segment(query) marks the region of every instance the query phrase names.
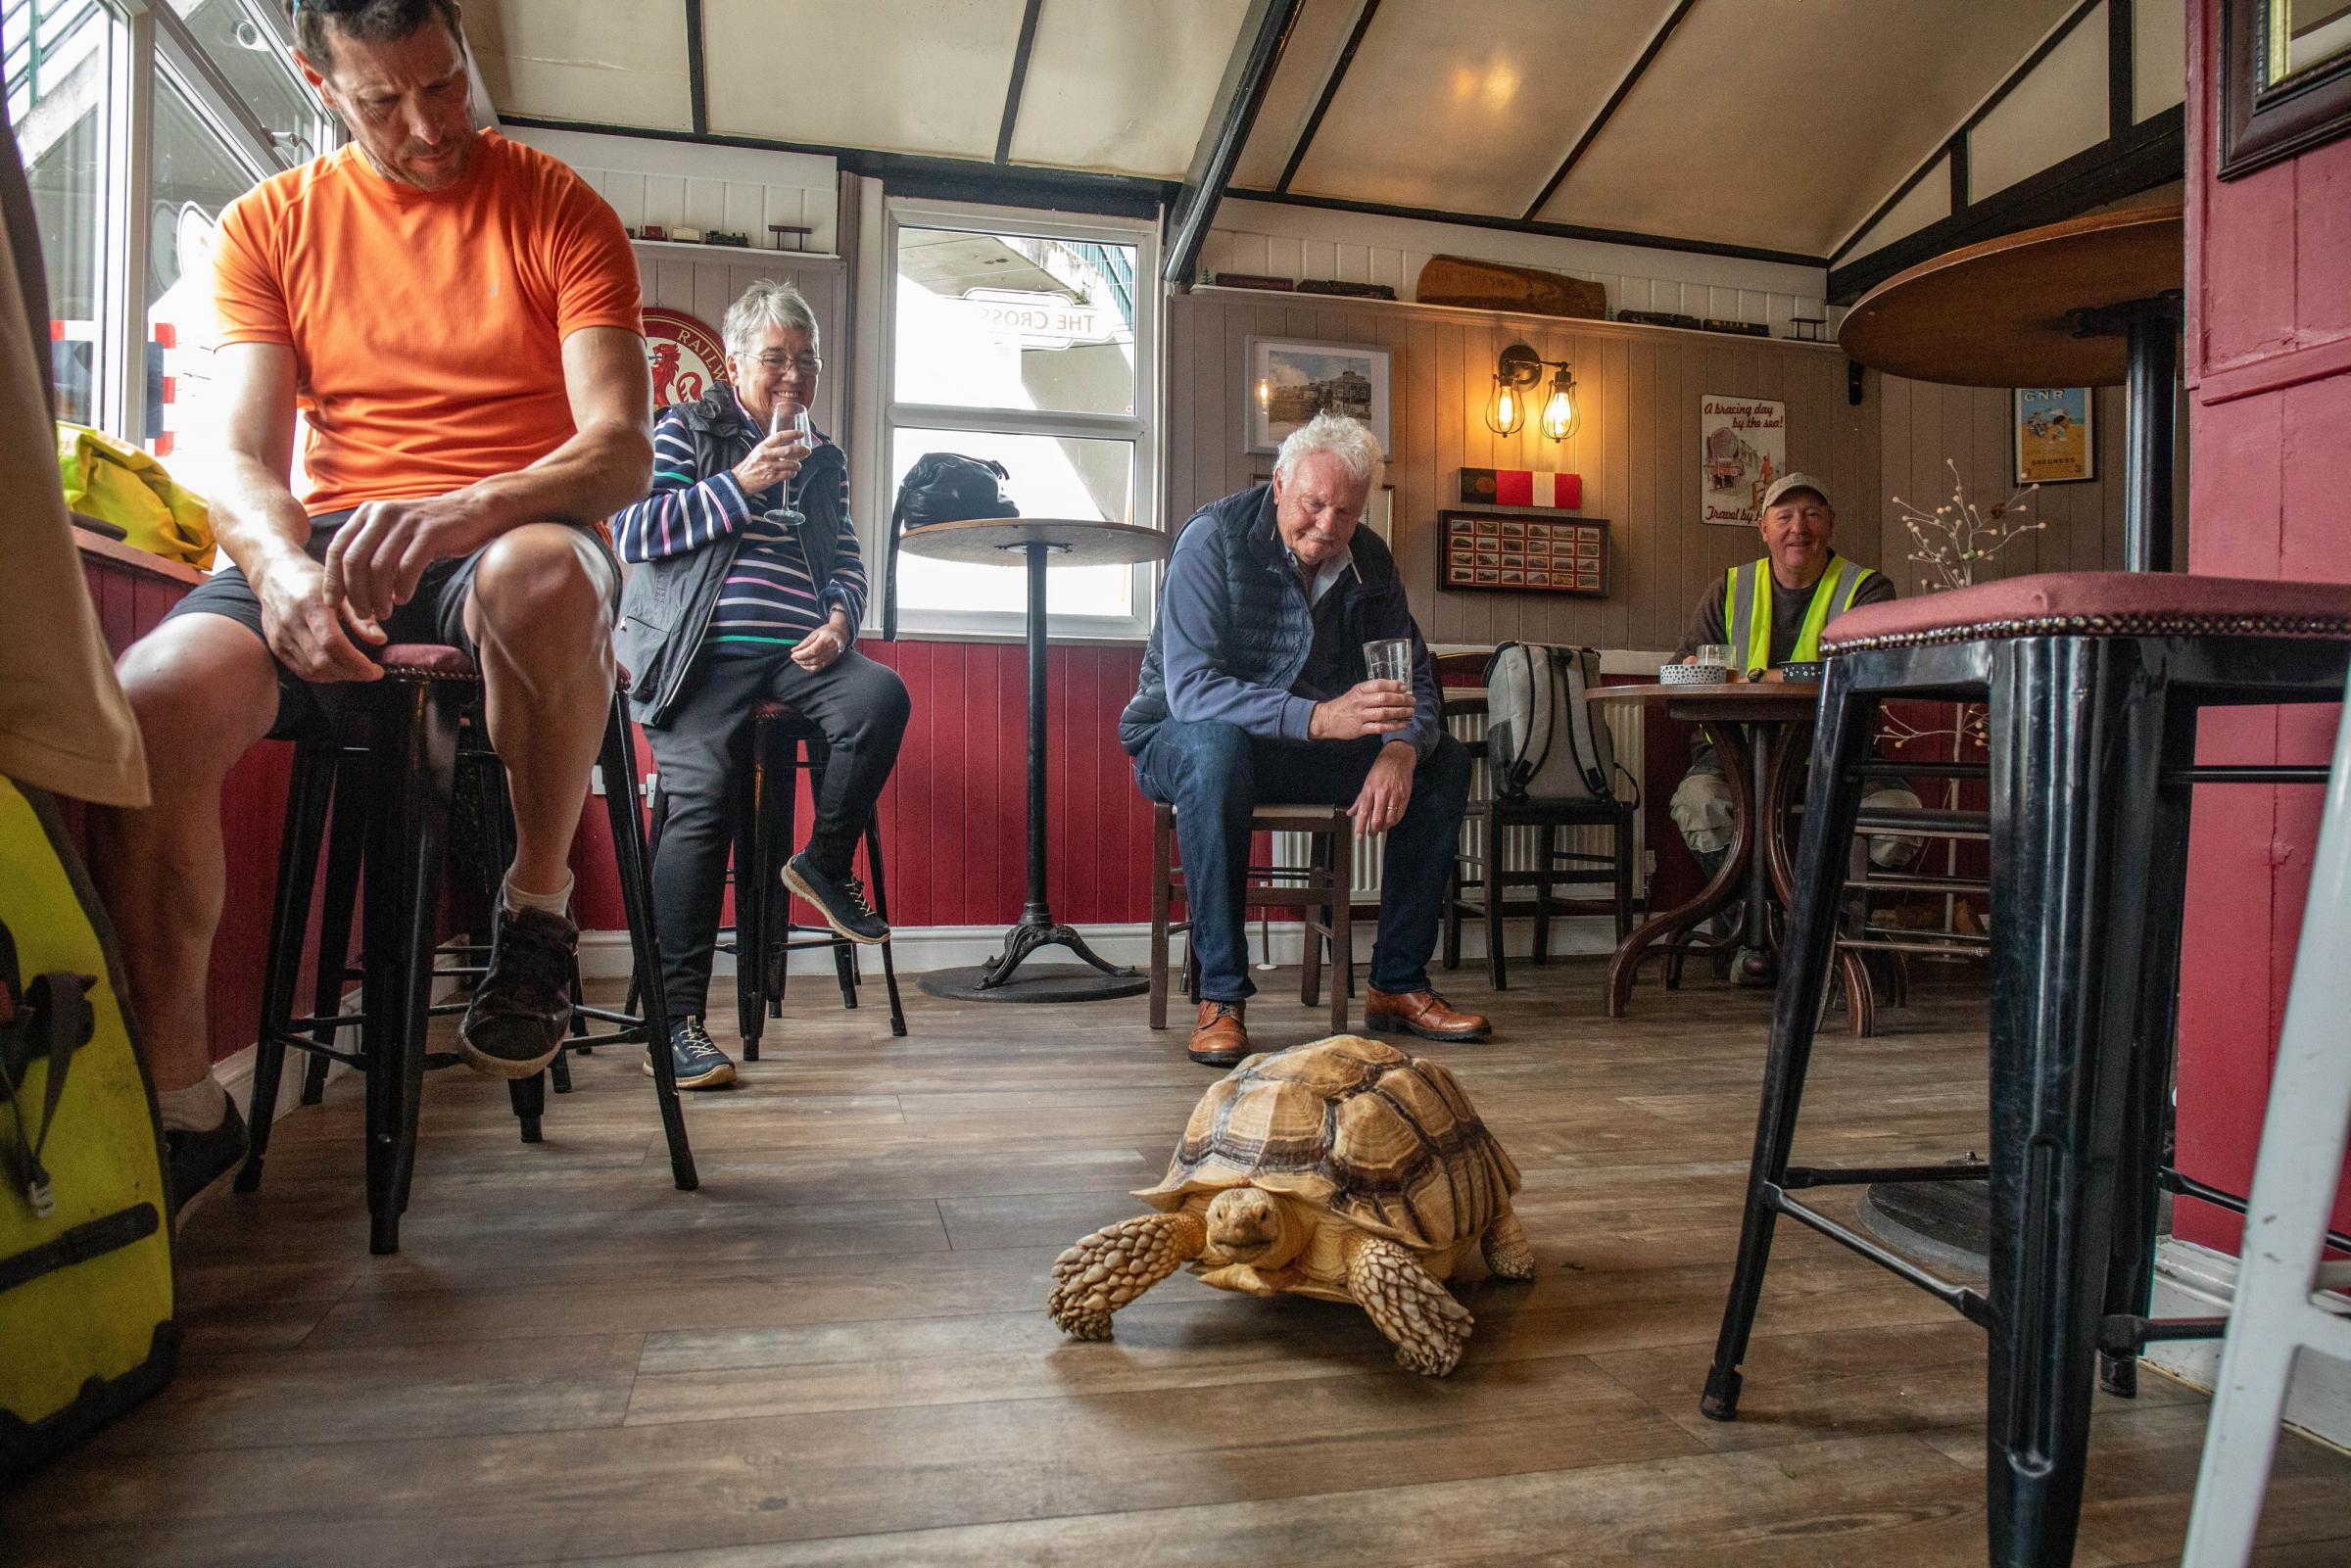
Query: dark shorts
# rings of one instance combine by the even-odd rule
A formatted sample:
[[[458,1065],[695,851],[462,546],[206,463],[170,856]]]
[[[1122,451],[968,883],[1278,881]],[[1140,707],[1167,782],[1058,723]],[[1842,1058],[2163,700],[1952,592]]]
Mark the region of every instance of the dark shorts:
[[[454,646],[476,658],[479,650],[465,629],[463,612],[482,551],[460,558],[436,561],[425,569],[414,594],[381,623],[389,643],[422,643]],[[165,621],[191,614],[216,615],[239,623],[266,644],[260,602],[241,570],[231,562],[221,566],[166,613]],[[269,738],[289,738],[313,731],[319,722],[336,719],[353,687],[347,683],[309,684],[275,659],[280,701]],[[313,516],[308,553],[323,563],[333,536],[354,512],[348,509]],[[619,563],[599,534],[585,531],[610,567],[607,594],[616,609],[621,575]]]

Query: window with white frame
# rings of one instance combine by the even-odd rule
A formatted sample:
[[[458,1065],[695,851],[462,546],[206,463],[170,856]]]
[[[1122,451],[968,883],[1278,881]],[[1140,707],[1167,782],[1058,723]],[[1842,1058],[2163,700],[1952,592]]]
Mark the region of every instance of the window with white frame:
[[[923,453],[950,451],[1000,462],[1010,475],[1007,488],[1025,516],[1156,526],[1156,234],[1148,223],[893,200],[887,218],[888,346],[882,364],[888,444],[885,498]],[[1018,569],[941,562],[901,551],[898,570],[899,624],[906,630],[968,633],[1018,632],[1025,613],[1026,578]],[[1147,629],[1154,576],[1145,567],[1106,566],[1054,570],[1048,586],[1052,630],[1062,636],[1137,637]]]
[[[0,15],[0,38],[5,40],[9,118],[32,193],[50,300],[52,356],[59,417],[78,423],[99,424],[112,414],[108,388],[118,367],[108,326],[120,271],[113,261],[122,242],[111,179],[119,164],[120,38],[116,16],[94,0],[10,0]]]
[[[170,454],[207,392],[213,340],[210,246],[222,208],[268,174],[302,162],[331,140],[330,123],[294,70],[285,14],[267,0],[169,0],[168,9],[100,0],[0,0],[10,119],[34,197],[52,309],[52,350],[60,418],[98,426]],[[200,490],[202,475],[182,474]]]

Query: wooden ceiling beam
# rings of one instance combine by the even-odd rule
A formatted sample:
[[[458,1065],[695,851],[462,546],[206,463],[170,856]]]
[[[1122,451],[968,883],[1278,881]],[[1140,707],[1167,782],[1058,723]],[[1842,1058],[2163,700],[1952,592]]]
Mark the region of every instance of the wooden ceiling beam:
[[[993,162],[1000,166],[1006,165],[1017,122],[1043,0],[1027,0],[1016,46]]]
[[[1252,0],[1185,179],[1169,214],[1163,277],[1180,290],[1188,290],[1212,219],[1245,145],[1303,0]]]
[[[1631,91],[1695,4],[1696,0],[1679,1],[1539,193],[1522,215],[1523,220],[1534,221]]]
[[[1274,186],[1276,191],[1286,194],[1379,8],[1380,0],[1363,0],[1363,7],[1304,126]]]
[[[702,0],[685,0],[684,13],[689,78],[691,125],[694,134],[700,136],[708,133],[707,92],[704,40],[706,36],[704,24]]]

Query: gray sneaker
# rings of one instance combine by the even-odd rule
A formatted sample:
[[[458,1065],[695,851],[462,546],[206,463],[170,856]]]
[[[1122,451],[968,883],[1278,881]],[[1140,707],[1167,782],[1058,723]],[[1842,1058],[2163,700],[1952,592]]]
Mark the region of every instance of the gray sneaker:
[[[692,1016],[672,1025],[669,1042],[677,1089],[684,1090],[715,1089],[731,1085],[738,1081],[736,1065],[707,1033],[702,1019]],[[645,1070],[648,1076],[653,1074],[653,1046],[648,1044]]]
[[[853,876],[836,878],[821,872],[804,852],[792,856],[782,872],[785,884],[814,906],[834,930],[853,941],[868,945],[878,945],[889,939],[889,928],[865,900],[861,881]]]

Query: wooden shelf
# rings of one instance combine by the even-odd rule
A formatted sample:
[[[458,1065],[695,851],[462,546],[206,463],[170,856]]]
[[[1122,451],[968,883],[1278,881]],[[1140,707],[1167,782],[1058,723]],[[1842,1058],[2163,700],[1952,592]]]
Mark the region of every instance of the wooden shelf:
[[[1190,292],[1222,299],[1246,299],[1279,305],[1321,309],[1361,308],[1411,315],[1422,314],[1437,318],[1467,318],[1574,331],[1597,330],[1605,335],[1619,333],[1635,336],[1658,334],[1703,339],[1714,344],[1785,347],[1816,352],[1843,353],[1835,341],[1814,341],[1775,336],[1762,337],[1603,318],[1559,316],[1480,308],[1426,305],[1414,301],[1377,299],[1199,284]]]
[[[841,259],[838,254],[777,250],[754,246],[746,248],[640,238],[632,240],[632,244],[666,256],[689,257],[696,260],[720,261],[779,260],[795,263],[809,262],[838,264]]]

